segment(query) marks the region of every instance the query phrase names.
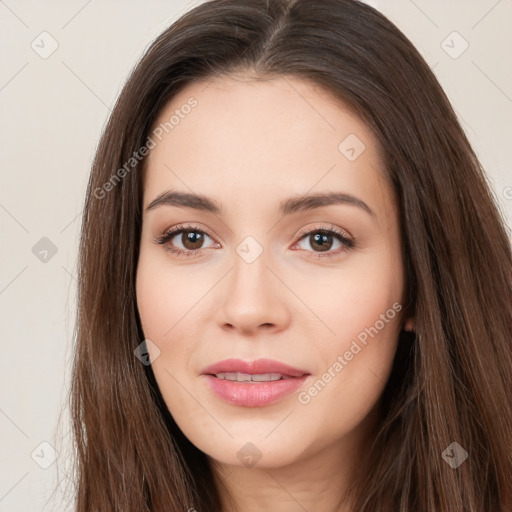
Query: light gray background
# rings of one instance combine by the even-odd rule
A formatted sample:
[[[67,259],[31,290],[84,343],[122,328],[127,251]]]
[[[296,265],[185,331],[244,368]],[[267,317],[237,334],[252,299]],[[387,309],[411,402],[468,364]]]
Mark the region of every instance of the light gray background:
[[[68,389],[75,301],[77,248],[82,206],[90,165],[102,128],[127,75],[149,43],[168,25],[197,2],[173,1],[45,1],[0,0],[0,106],[1,168],[0,205],[1,244],[0,301],[2,333],[0,375],[0,512],[14,511],[65,510],[57,498],[44,505],[57,482],[67,483],[67,425],[65,412],[59,431],[55,427]],[[388,16],[416,45],[440,80],[485,168],[508,223],[512,225],[511,119],[512,107],[512,69],[509,51],[512,47],[512,0],[435,1],[419,0],[368,1]],[[58,252],[45,254],[43,236],[49,239]],[[59,47],[44,60],[39,53],[50,50],[53,38]],[[57,461],[44,469],[52,460],[52,449],[47,442],[58,452]],[[459,57],[465,40],[469,46]],[[44,30],[51,36],[40,36]]]

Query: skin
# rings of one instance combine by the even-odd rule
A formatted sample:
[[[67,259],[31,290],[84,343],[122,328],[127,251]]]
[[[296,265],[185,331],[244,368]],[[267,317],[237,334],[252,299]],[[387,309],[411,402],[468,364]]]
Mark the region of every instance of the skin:
[[[391,369],[400,329],[413,323],[398,312],[307,404],[298,402],[299,393],[307,391],[350,347],[359,334],[372,325],[395,304],[403,304],[405,279],[395,195],[385,180],[377,141],[366,125],[326,91],[310,82],[289,77],[258,81],[246,73],[188,85],[163,110],[154,126],[164,122],[192,96],[198,103],[149,153],[143,181],[143,221],[136,287],[138,307],[145,336],[154,343],[152,368],[166,404],[178,425],[193,444],[208,455],[225,502],[223,510],[328,511],[335,505],[376,426],[376,407]],[[274,359],[312,373],[299,390],[266,407],[243,407],[224,402],[211,391],[200,374],[206,366],[230,357],[251,360],[262,357]],[[355,205],[337,204],[283,216],[278,210],[279,202],[290,197],[325,191],[338,191],[355,195],[372,209],[374,217]],[[169,228],[187,222],[206,233],[199,254],[187,257],[173,254],[153,241]],[[160,194],[171,189],[208,195],[222,205],[222,214],[169,205],[145,209]],[[356,239],[356,247],[338,252],[344,245],[332,236],[329,257],[314,242],[315,229],[331,225]],[[353,162],[337,149],[349,134],[355,134],[367,147]],[[249,235],[263,247],[263,253],[249,265],[235,249]],[[262,455],[254,467],[245,466],[236,455],[250,441]],[[194,248],[181,233],[166,244],[185,251]],[[314,233],[309,236],[297,236],[303,227]],[[233,509],[226,501],[227,492],[233,497]]]

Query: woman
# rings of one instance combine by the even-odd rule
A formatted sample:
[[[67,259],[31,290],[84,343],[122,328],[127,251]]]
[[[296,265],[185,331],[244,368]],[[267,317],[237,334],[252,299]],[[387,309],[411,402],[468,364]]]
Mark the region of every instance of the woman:
[[[128,79],[102,136],[89,180],[80,245],[79,307],[72,399],[77,459],[77,511],[254,510],[473,512],[512,510],[512,344],[512,256],[506,230],[477,159],[433,73],[406,37],[375,9],[352,0],[212,0],[187,13],[156,39]]]

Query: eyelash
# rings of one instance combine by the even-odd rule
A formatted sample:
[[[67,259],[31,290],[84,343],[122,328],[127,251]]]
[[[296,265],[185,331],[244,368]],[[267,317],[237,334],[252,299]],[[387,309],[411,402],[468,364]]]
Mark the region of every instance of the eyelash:
[[[311,235],[317,233],[332,235],[342,243],[343,247],[334,251],[328,251],[324,253],[311,251],[306,252],[313,252],[315,258],[332,257],[357,247],[356,242],[354,238],[350,238],[344,233],[338,230],[332,225],[330,226],[321,226],[311,230],[303,230],[298,234],[299,238],[297,243]],[[213,239],[207,232],[189,224],[190,225],[178,225],[165,231],[161,236],[155,238],[154,242],[160,245],[164,245],[177,235],[184,233],[182,232],[190,231],[203,234]],[[189,250],[185,251],[168,246],[166,250],[173,254],[188,257],[198,254],[202,249]]]

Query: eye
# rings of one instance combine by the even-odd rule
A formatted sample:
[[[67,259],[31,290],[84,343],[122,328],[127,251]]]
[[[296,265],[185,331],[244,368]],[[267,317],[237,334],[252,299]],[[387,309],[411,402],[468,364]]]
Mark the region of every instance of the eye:
[[[321,226],[312,230],[304,230],[299,233],[300,239],[295,245],[307,252],[313,252],[312,257],[328,257],[335,256],[348,251],[356,246],[355,240],[346,233],[332,226]],[[153,240],[155,243],[166,246],[166,250],[173,254],[181,256],[193,256],[198,254],[204,247],[205,240],[209,239],[214,243],[208,247],[220,247],[207,233],[196,226],[190,225],[178,225],[167,230],[161,235]],[[300,246],[306,242],[310,249]],[[175,243],[172,239],[176,239]]]
[[[166,250],[174,254],[189,256],[197,254],[200,250],[205,248],[203,245],[206,239],[213,240],[207,233],[193,225],[179,225],[165,231],[162,235],[156,238],[154,242],[161,245],[166,245]],[[171,241],[176,238],[176,242]]]
[[[322,226],[312,230],[300,232],[300,241],[296,244],[300,248],[312,252],[308,249],[300,246],[301,243],[310,247],[314,253],[314,257],[327,257],[334,256],[347,251],[355,247],[355,240],[346,233],[339,230],[332,225],[328,227]]]

